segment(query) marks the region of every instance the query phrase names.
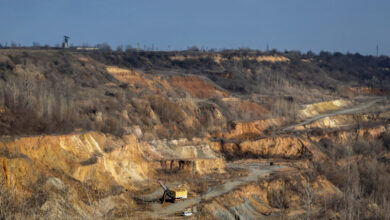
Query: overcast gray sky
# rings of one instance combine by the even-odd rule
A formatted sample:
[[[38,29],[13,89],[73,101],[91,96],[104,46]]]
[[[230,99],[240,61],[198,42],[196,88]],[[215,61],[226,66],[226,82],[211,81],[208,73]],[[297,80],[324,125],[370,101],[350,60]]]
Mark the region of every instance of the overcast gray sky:
[[[114,48],[118,45],[131,45],[135,48],[138,43],[163,50],[172,49],[185,49],[189,46],[194,45],[206,48],[231,48],[248,47],[256,49],[265,49],[267,44],[279,50],[300,50],[304,52],[311,50],[318,52],[322,50],[369,54],[375,54],[378,43],[381,54],[390,55],[390,0],[325,0],[321,1],[305,0],[275,0],[271,1],[253,0],[143,0],[136,1],[125,0],[0,0],[0,43],[11,42],[19,43],[23,45],[31,45],[34,41],[44,44],[54,45],[61,42],[63,35],[70,35],[72,44],[79,45],[86,43],[92,45],[99,43],[108,43]]]

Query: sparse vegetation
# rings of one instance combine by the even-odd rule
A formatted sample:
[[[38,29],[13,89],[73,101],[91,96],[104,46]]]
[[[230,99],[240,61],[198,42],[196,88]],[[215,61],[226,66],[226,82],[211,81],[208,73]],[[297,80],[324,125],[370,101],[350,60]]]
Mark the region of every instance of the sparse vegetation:
[[[286,219],[289,212],[298,206],[306,213],[298,216],[307,219],[319,218],[362,219],[389,219],[390,191],[387,186],[390,181],[389,153],[390,147],[388,100],[383,98],[380,108],[372,105],[367,114],[351,112],[354,116],[337,119],[327,117],[329,126],[324,126],[317,121],[289,129],[285,128],[303,121],[302,106],[315,102],[339,99],[349,99],[357,102],[379,96],[387,97],[390,91],[390,58],[384,56],[378,57],[322,52],[317,55],[311,52],[304,54],[297,51],[270,51],[264,52],[246,49],[216,51],[205,51],[193,46],[186,51],[159,52],[143,51],[120,47],[114,52],[107,44],[101,44],[98,51],[80,52],[70,50],[36,49],[0,49],[0,135],[5,147],[0,148],[0,156],[9,159],[22,158],[46,171],[34,184],[46,185],[49,176],[63,177],[58,185],[71,185],[75,188],[62,188],[57,192],[59,201],[79,200],[83,207],[98,207],[104,198],[117,199],[131,207],[150,209],[140,200],[134,203],[133,196],[120,180],[132,181],[136,186],[148,173],[144,169],[145,164],[153,164],[162,158],[175,156],[193,159],[199,157],[224,159],[230,163],[239,160],[266,158],[279,159],[297,166],[297,175],[272,177],[255,183],[262,186],[278,184],[266,194],[269,207],[264,208],[275,212]],[[22,153],[12,148],[12,141],[23,136],[82,133],[96,131],[133,141],[127,149],[127,143],[104,145],[89,149],[87,156],[80,159],[75,157],[58,162],[78,167],[64,169],[39,161],[45,156],[56,157],[46,152],[32,159],[29,151]],[[0,220],[25,217],[38,218],[46,214],[41,208],[51,195],[42,187],[30,186],[24,190],[29,195],[17,196],[16,191],[3,184],[0,187]],[[226,173],[204,177],[215,180],[204,180],[201,174],[189,174],[179,169],[175,172],[156,170],[156,177],[176,181],[185,178],[196,196],[213,189],[231,174]],[[125,205],[103,213],[107,216],[127,217],[130,212]],[[92,177],[114,172],[113,178],[100,182]],[[167,149],[162,149],[157,140],[170,139]],[[129,159],[137,150],[149,152],[144,155]],[[186,152],[177,151],[183,145],[171,143],[180,143],[193,150]],[[64,212],[74,212],[73,206],[66,206]],[[106,170],[100,171],[95,168],[103,163]],[[80,180],[70,177],[75,173],[81,176]],[[118,75],[112,74],[107,67],[116,70]],[[196,151],[203,146],[211,147],[203,151]],[[68,197],[64,195],[66,190],[73,190]],[[202,205],[211,205],[211,201],[202,201]],[[25,203],[19,202],[19,198],[28,198]],[[91,146],[100,140],[92,139]],[[237,172],[236,179],[245,172]],[[129,168],[124,172],[118,172],[124,167]],[[108,158],[121,158],[107,162]],[[143,171],[134,174],[136,168]],[[330,189],[331,193],[319,190]],[[299,198],[293,201],[291,195]],[[21,216],[10,214],[18,212]],[[234,210],[234,216],[240,215]],[[149,143],[154,143],[152,150]],[[200,139],[189,143],[193,139]]]
[[[21,134],[66,133],[78,128],[85,130],[98,130],[120,135],[129,124],[137,124],[146,130],[150,130],[155,122],[151,122],[149,113],[144,111],[156,111],[161,121],[166,125],[184,128],[183,117],[192,115],[201,120],[200,115],[205,115],[204,108],[187,109],[185,114],[175,102],[167,101],[165,96],[158,95],[168,88],[163,87],[155,94],[145,87],[140,95],[128,84],[122,83],[110,75],[102,64],[88,59],[92,58],[107,65],[143,69],[145,73],[157,72],[163,76],[172,72],[182,72],[204,76],[232,94],[243,95],[251,95],[254,102],[262,105],[267,111],[262,114],[236,109],[222,101],[213,100],[228,118],[228,120],[249,120],[271,117],[285,117],[295,120],[299,104],[352,94],[346,87],[363,86],[380,89],[385,93],[389,91],[389,76],[384,69],[390,66],[389,57],[365,57],[358,55],[348,55],[321,53],[317,56],[310,54],[260,52],[247,50],[212,52],[186,51],[182,52],[150,52],[122,51],[114,52],[107,49],[79,55],[61,51],[1,51],[0,61],[1,79],[0,104],[8,109],[7,117],[0,115],[3,119],[0,128],[3,134]],[[270,63],[257,61],[255,57],[265,55],[287,57],[291,62]],[[133,98],[138,96],[148,101],[151,108],[134,103]],[[187,131],[181,134],[182,129],[171,132],[170,136],[186,136]],[[127,110],[129,119],[124,121],[121,115],[123,110]],[[183,60],[171,60],[171,56],[184,56]],[[168,95],[174,98],[181,97],[180,93],[172,94]],[[301,62],[303,58],[311,62]],[[201,110],[199,117],[195,112]],[[25,120],[14,120],[21,117]],[[114,87],[107,85],[112,82]],[[200,130],[196,128],[190,132]],[[201,101],[198,105],[204,105]]]

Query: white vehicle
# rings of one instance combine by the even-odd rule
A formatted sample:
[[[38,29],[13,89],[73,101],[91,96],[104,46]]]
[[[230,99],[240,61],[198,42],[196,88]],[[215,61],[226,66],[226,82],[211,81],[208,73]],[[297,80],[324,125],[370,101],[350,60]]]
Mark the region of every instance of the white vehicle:
[[[182,214],[182,216],[191,216],[192,214],[192,212],[188,211],[184,211]]]

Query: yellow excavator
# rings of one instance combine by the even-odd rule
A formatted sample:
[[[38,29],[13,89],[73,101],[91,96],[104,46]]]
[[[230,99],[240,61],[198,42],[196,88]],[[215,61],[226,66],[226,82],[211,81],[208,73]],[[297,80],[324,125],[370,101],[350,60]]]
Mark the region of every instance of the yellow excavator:
[[[164,203],[167,198],[167,197],[174,203],[176,199],[186,199],[187,197],[187,191],[185,188],[181,187],[177,187],[169,188],[164,185],[161,181],[158,181],[158,182],[163,189],[164,191],[163,196],[161,199],[161,203]]]

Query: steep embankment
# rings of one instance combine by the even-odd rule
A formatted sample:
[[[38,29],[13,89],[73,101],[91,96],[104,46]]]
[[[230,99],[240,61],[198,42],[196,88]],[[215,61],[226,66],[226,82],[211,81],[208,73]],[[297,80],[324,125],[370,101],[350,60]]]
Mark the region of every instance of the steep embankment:
[[[158,170],[181,170],[196,174],[223,173],[225,172],[225,166],[223,158],[218,156],[213,152],[211,147],[206,141],[199,138],[194,138],[190,140],[182,138],[183,139],[171,140],[155,140],[147,142],[141,142],[140,145],[142,147],[144,156],[149,162],[153,163],[153,167]]]
[[[304,120],[300,123],[285,127],[285,128],[282,129],[285,131],[291,130],[297,127],[304,126],[311,123],[319,120],[325,118],[340,115],[351,114],[356,113],[363,110],[373,106],[374,105],[384,101],[386,99],[382,98],[372,98],[367,101],[359,104],[352,107],[335,111],[331,111],[330,113],[318,114],[318,112],[316,109],[314,112],[314,116]],[[302,111],[306,114],[308,112],[304,111]],[[341,108],[336,108],[333,110],[339,109]],[[313,116],[313,114],[308,114],[312,116]],[[332,105],[330,105],[331,107],[332,109]]]
[[[301,128],[306,129],[305,125],[310,123],[315,124],[321,124],[321,121],[329,115],[336,115],[333,117],[340,117],[339,114],[352,113],[367,108],[377,102],[375,101],[362,104],[356,107],[346,108],[352,106],[352,102],[344,100],[334,100],[325,102],[315,103],[305,106],[299,111],[298,118],[304,122],[289,122],[282,118],[273,118],[249,122],[235,122],[231,123],[231,129],[225,133],[219,132],[214,135],[222,141],[218,142],[213,142],[214,149],[224,154],[228,159],[251,157],[300,159],[305,158],[310,158],[314,155],[317,159],[325,157],[313,144],[307,137],[290,135],[280,135],[278,136],[272,135],[273,130],[282,131],[287,131],[294,128],[298,130]],[[288,126],[283,127],[286,123],[293,124]]]
[[[14,207],[24,207],[25,201],[34,200],[39,195],[39,202],[31,206],[35,208],[34,213],[49,217],[59,217],[66,212],[66,216],[90,217],[95,216],[103,217],[113,210],[129,209],[136,207],[131,195],[125,192],[142,190],[150,184],[149,180],[155,180],[157,172],[177,172],[181,171],[198,174],[221,173],[225,172],[224,163],[222,159],[215,156],[208,144],[201,140],[189,141],[185,139],[166,142],[160,141],[138,143],[135,135],[127,135],[120,138],[111,135],[94,132],[87,133],[51,136],[44,136],[24,137],[13,140],[6,140],[0,141],[0,159],[1,165],[0,178],[2,190],[12,190],[11,194],[2,198],[12,199]],[[66,207],[61,204],[65,201],[69,201],[71,205]]]
[[[229,93],[214,85],[204,79],[203,79],[198,76],[172,76],[170,79],[172,84],[176,87],[184,89],[187,92],[193,97],[202,99],[214,97],[228,97]]]
[[[160,205],[155,205],[151,216],[167,216],[172,215],[181,211],[187,208],[190,208],[196,206],[203,205],[217,198],[220,198],[227,194],[229,194],[237,188],[245,187],[246,185],[254,182],[261,178],[267,177],[270,173],[286,171],[293,171],[295,170],[284,166],[276,166],[270,167],[264,164],[255,162],[253,163],[246,163],[242,164],[238,163],[229,163],[226,165],[230,168],[239,169],[245,169],[249,168],[249,172],[247,176],[239,177],[239,178],[223,180],[223,183],[214,186],[199,196],[194,198],[191,198],[182,202],[174,204],[168,207],[164,207]]]
[[[99,133],[91,132],[90,133],[53,136],[26,137],[13,140],[0,142],[0,146],[2,150],[2,156],[12,163],[13,160],[22,161],[26,164],[31,164],[39,168],[34,172],[26,173],[31,176],[25,179],[37,179],[36,172],[43,172],[41,174],[52,175],[50,171],[61,172],[64,176],[72,178],[80,182],[91,182],[96,189],[106,191],[113,186],[118,184],[131,189],[135,181],[141,181],[153,174],[148,167],[137,144],[135,136],[131,135],[119,138]],[[16,176],[19,172],[13,172],[9,171],[10,176],[5,176],[10,186],[22,189],[19,185],[24,183]],[[4,166],[4,169],[9,170],[9,166]],[[21,169],[25,166],[20,166]]]
[[[363,95],[386,95],[389,90],[389,59],[385,57],[364,57],[355,55],[282,53],[271,51],[264,52],[247,50],[164,52],[132,51],[120,52],[107,51],[81,52],[66,50],[0,50],[0,184],[0,219],[9,213],[24,218],[34,212],[38,218],[127,218],[153,213],[151,217],[168,218],[188,207],[197,206],[197,217],[216,218],[278,218],[282,216],[300,218],[315,213],[336,218],[360,216],[364,206],[378,207],[379,211],[366,218],[381,218],[388,206],[389,196],[385,186],[388,181],[389,119],[387,99],[374,97],[354,98]],[[188,200],[173,204],[157,204],[161,191],[156,180],[162,180],[170,187],[181,183],[189,189]],[[296,167],[282,174],[277,163],[281,161],[287,166]],[[235,166],[236,160],[254,158],[253,162]],[[330,196],[331,211],[321,209],[329,201],[324,198]],[[144,194],[152,195],[153,199],[142,200]],[[259,166],[259,158],[266,162]],[[355,215],[350,213],[355,210],[360,211]]]
[[[227,159],[250,158],[277,158],[296,159],[311,158],[315,149],[309,141],[304,138],[285,136],[280,136],[276,137],[266,137],[255,140],[243,140],[239,142],[213,142],[212,145],[214,150],[224,155]]]
[[[113,200],[121,201],[122,205],[132,206],[132,201],[123,197],[117,197],[125,190],[133,190],[142,186],[134,183],[141,182],[148,177],[153,175],[153,171],[142,157],[142,153],[137,144],[135,136],[129,135],[122,138],[118,138],[101,133],[89,132],[90,133],[52,136],[25,137],[12,140],[0,141],[2,168],[0,174],[1,182],[6,183],[5,189],[12,190],[8,197],[15,208],[14,212],[24,213],[23,208],[27,201],[33,201],[28,209],[34,209],[33,213],[48,217],[75,216],[89,217],[94,215],[101,216],[105,215],[112,208],[106,209]],[[3,200],[7,198],[4,194]],[[69,205],[62,205],[69,202]]]
[[[310,180],[299,174],[291,174],[287,177],[280,176],[276,177],[272,176],[266,179],[240,187],[226,194],[208,201],[204,206],[203,211],[207,218],[220,219],[258,219],[262,218],[267,219],[277,219],[281,218],[296,219],[300,219],[309,216],[314,217],[325,209],[319,204],[330,198],[340,198],[342,194],[339,189],[323,177],[318,177],[314,179]],[[316,203],[311,201],[315,197]],[[330,217],[334,213],[329,213]]]

